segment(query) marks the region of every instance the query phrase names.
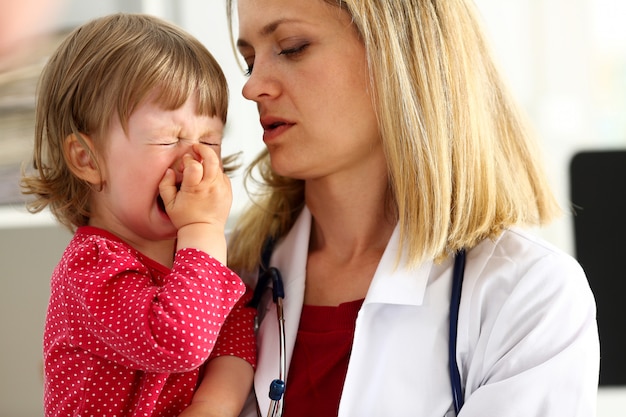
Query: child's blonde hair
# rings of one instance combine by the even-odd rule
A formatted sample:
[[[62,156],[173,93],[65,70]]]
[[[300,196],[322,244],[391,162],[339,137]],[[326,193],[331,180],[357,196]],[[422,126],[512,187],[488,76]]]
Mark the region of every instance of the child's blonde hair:
[[[32,174],[24,174],[21,183],[24,194],[34,196],[26,205],[32,213],[48,207],[60,222],[72,230],[88,223],[90,212],[89,202],[90,184],[74,176],[68,166],[63,143],[69,135],[75,135],[89,149],[83,141],[82,135],[102,138],[114,118],[118,118],[125,129],[130,116],[140,103],[153,91],[159,91],[155,101],[165,109],[176,109],[195,93],[198,98],[198,113],[219,118],[226,124],[228,101],[228,89],[225,77],[218,63],[206,48],[195,38],[174,25],[148,15],[119,13],[93,20],[74,30],[57,49],[43,70],[38,88],[33,164],[36,171]],[[101,151],[104,144],[95,142],[95,151]]]

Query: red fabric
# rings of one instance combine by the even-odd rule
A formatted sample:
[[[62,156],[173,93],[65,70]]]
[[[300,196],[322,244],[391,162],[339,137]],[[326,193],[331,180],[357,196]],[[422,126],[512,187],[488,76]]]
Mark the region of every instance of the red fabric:
[[[193,249],[178,250],[171,270],[141,254],[111,234],[91,226],[78,229],[52,274],[51,293],[44,333],[44,351],[45,369],[44,402],[46,416],[176,416],[189,404],[198,380],[199,368],[211,354],[226,317],[245,291],[245,287],[237,275],[206,253]],[[232,328],[222,333],[228,337],[218,342],[220,354],[235,354],[254,364],[256,359],[254,336],[250,312],[240,302],[227,323],[240,322],[239,330]]]
[[[349,361],[354,334],[355,322],[363,299],[342,304],[337,307],[315,306],[305,305],[303,308],[293,354],[289,367],[284,404],[284,417],[329,416],[336,416]]]

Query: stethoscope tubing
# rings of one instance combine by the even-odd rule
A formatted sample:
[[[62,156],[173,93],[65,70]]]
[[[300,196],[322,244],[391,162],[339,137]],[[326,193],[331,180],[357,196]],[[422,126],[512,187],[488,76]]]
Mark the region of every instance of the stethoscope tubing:
[[[458,322],[463,280],[466,258],[465,250],[461,249],[456,255],[453,270],[453,277],[450,301],[449,334],[449,368],[453,401],[455,412],[458,415],[464,403],[462,385],[461,379],[456,357]]]
[[[270,407],[268,413],[268,417],[281,417],[283,409],[283,399],[286,386],[285,384],[286,362],[286,342],[284,320],[283,298],[279,296],[276,300],[277,316],[279,331],[279,378],[273,381],[269,396],[271,400]]]
[[[270,387],[269,397],[271,401],[267,417],[281,417],[283,412],[286,368],[286,350],[285,321],[283,305],[284,295],[283,281],[280,271],[274,267],[268,267],[274,243],[273,239],[268,239],[263,249],[261,266],[259,272],[259,278],[251,301],[249,305],[258,308],[263,291],[271,280],[272,284],[272,297],[276,306],[279,335],[279,362],[278,379],[273,380]],[[462,248],[456,254],[454,263],[449,315],[449,343],[448,350],[449,370],[453,402],[456,415],[458,415],[464,403],[462,383],[456,357],[458,322],[463,280],[466,261],[466,251]]]

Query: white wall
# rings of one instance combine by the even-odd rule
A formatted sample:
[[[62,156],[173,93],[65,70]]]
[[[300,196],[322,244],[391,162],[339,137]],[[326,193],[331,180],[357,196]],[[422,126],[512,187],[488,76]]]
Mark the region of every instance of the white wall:
[[[626,35],[626,27],[623,23],[626,13],[626,2],[619,0],[475,0],[484,18],[497,57],[514,93],[528,114],[543,147],[548,171],[561,205],[566,209],[570,208],[568,172],[570,160],[575,153],[582,150],[604,148],[626,148]],[[567,215],[541,232],[551,242],[573,254],[573,233],[571,213]]]
[[[1,271],[0,280],[2,288],[0,292],[0,332],[2,339],[0,350],[0,416],[23,417],[32,417],[43,416],[42,397],[43,393],[42,362],[42,339],[45,313],[49,295],[48,284],[50,275],[70,237],[69,232],[58,227],[49,221],[31,223],[31,225],[15,227],[3,224],[0,230],[0,259]],[[13,216],[0,211],[6,218]]]
[[[571,156],[582,148],[626,147],[626,26],[622,23],[626,14],[626,1],[616,0],[476,0],[485,20],[498,58],[515,94],[529,114],[543,145],[550,176],[562,205],[568,206],[568,166]],[[50,273],[70,235],[54,223],[48,215],[33,216],[13,207],[0,208],[0,263],[2,267],[0,301],[0,332],[3,336],[0,359],[0,414],[15,417],[41,417],[41,340]],[[90,18],[117,11],[144,11],[164,17],[179,24],[203,41],[223,65],[231,88],[231,102],[225,146],[226,154],[244,150],[243,162],[247,164],[262,147],[255,106],[241,98],[240,92],[245,80],[238,67],[228,41],[223,0],[206,0],[67,0],[58,25],[78,24]],[[603,389],[600,394],[599,417],[621,417],[626,401],[626,388],[611,390]],[[541,233],[549,240],[572,254],[573,248],[571,216],[567,216]],[[234,217],[247,202],[240,175],[233,178],[235,199],[232,213]]]

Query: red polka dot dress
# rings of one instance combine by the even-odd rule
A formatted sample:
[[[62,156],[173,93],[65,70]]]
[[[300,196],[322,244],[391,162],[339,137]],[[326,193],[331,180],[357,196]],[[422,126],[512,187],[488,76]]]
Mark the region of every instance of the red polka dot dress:
[[[177,251],[172,270],[147,258],[113,235],[93,227],[78,228],[52,275],[51,292],[44,333],[44,353],[45,369],[44,404],[46,417],[89,416],[159,416],[164,417],[177,416],[190,402],[198,382],[199,368],[210,355],[236,355],[255,365],[256,357],[253,323],[254,310],[245,307],[245,287],[238,276],[208,254],[193,248]],[[218,340],[218,335],[224,324],[224,331]]]

